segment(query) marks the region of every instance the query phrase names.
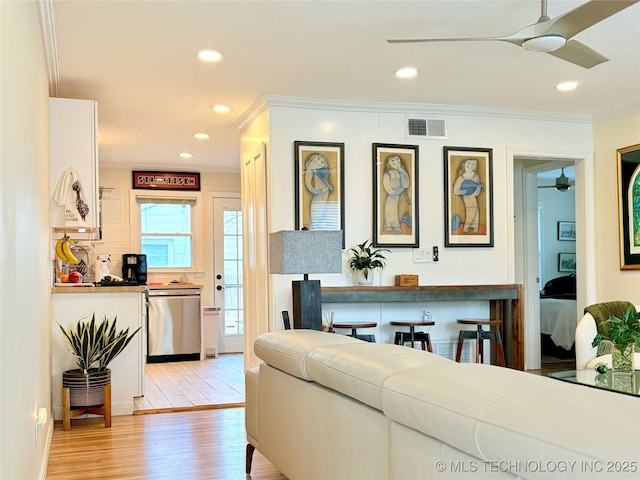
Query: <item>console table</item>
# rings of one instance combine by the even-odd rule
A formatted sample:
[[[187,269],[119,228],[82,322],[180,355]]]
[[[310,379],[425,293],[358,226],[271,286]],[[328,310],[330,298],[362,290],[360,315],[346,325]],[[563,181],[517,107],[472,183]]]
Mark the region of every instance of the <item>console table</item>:
[[[452,301],[483,300],[490,301],[490,318],[502,318],[502,335],[507,367],[524,371],[524,330],[523,326],[524,308],[524,292],[522,284],[502,284],[498,285],[431,286],[402,287],[386,286],[321,287],[321,303],[376,303],[399,302]]]

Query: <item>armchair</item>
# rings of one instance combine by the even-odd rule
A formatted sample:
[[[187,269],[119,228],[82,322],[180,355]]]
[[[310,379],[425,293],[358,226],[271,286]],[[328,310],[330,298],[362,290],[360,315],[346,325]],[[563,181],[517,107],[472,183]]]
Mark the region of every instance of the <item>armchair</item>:
[[[611,354],[602,352],[598,357],[598,347],[591,347],[594,338],[599,331],[600,324],[606,321],[610,315],[621,317],[631,303],[624,301],[613,301],[590,305],[586,307],[584,315],[577,324],[575,338],[576,369],[581,370],[593,368],[599,362],[605,363],[611,368]],[[640,353],[636,352],[635,355],[636,365],[640,365]],[[636,310],[640,310],[640,305],[635,305]]]

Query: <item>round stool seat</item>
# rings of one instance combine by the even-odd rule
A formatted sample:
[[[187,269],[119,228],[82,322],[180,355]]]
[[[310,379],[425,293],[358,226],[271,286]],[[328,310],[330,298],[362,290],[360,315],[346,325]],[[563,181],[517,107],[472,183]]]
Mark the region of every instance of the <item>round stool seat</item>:
[[[334,328],[340,328],[351,329],[351,336],[355,338],[359,338],[366,341],[375,342],[375,335],[357,335],[357,328],[373,328],[377,327],[377,322],[351,322],[347,323],[345,322],[339,323],[334,322],[332,326]]]
[[[457,322],[462,325],[477,325],[476,331],[460,330],[457,344],[456,355],[456,361],[460,362],[463,345],[465,339],[476,339],[476,352],[475,350],[476,363],[482,363],[483,357],[483,340],[494,340],[496,344],[496,353],[498,364],[502,366],[506,366],[503,347],[499,330],[487,331],[483,330],[483,325],[496,326],[502,326],[502,320],[498,319],[458,319]]]
[[[432,348],[430,336],[429,332],[416,332],[414,328],[424,326],[431,326],[435,325],[435,321],[391,321],[389,325],[396,326],[400,326],[409,327],[409,332],[396,332],[394,342],[397,345],[403,345],[407,342],[411,342],[411,348],[415,347],[413,343],[417,341],[421,342],[422,350],[426,350],[432,353]]]

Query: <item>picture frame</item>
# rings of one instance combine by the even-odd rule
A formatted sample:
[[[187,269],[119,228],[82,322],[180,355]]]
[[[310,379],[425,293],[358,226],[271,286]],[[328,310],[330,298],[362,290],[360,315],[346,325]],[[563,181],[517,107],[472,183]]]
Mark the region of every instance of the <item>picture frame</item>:
[[[558,253],[558,272],[571,272],[576,273],[576,253]]]
[[[640,202],[633,200],[640,196],[640,143],[627,147],[617,149],[618,179],[618,194],[620,257],[620,270],[635,269],[640,269]]]
[[[417,145],[407,145],[380,143],[372,143],[373,174],[373,237],[372,242],[375,247],[396,247],[419,248],[419,149]]]
[[[557,236],[558,241],[576,241],[576,231],[575,222],[569,221],[558,221],[558,238]]]
[[[493,209],[493,181],[492,148],[460,147],[444,146],[443,150],[444,168],[444,191],[445,247],[494,247]]]
[[[345,248],[344,201],[344,143],[304,141],[294,141],[295,197],[295,226],[296,230],[305,228],[311,230],[342,230],[342,247]]]

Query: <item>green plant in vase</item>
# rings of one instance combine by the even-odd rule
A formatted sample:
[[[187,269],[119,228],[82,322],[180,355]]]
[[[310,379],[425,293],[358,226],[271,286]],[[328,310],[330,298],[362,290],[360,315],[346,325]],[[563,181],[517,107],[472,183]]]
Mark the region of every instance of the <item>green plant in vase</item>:
[[[598,333],[594,338],[592,346],[597,347],[604,341],[609,341],[612,345],[611,356],[612,354],[612,366],[614,371],[620,371],[632,373],[634,368],[633,356],[636,350],[640,351],[640,313],[636,312],[634,307],[630,306],[625,312],[622,318],[611,315],[604,323],[605,333]]]
[[[349,266],[353,271],[361,273],[365,284],[371,283],[373,276],[373,270],[378,269],[384,269],[386,265],[387,260],[383,253],[391,251],[387,249],[377,249],[373,247],[373,243],[366,240],[364,242],[349,250],[351,255],[348,262]]]

